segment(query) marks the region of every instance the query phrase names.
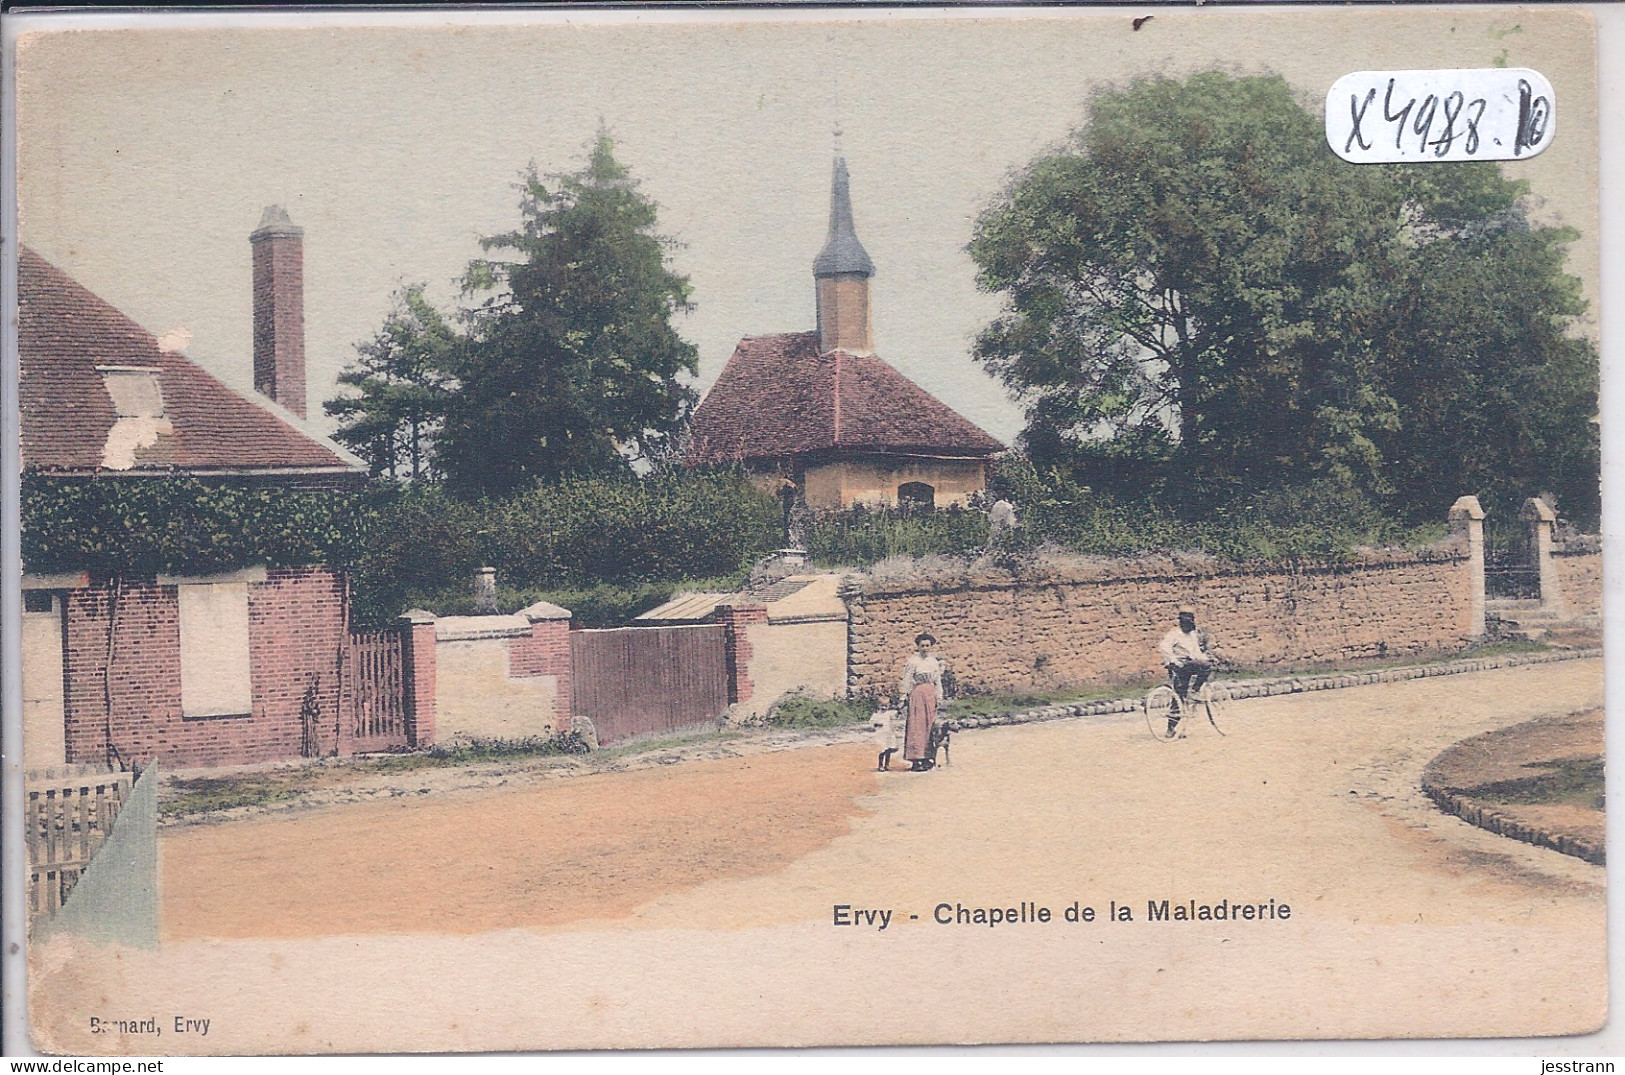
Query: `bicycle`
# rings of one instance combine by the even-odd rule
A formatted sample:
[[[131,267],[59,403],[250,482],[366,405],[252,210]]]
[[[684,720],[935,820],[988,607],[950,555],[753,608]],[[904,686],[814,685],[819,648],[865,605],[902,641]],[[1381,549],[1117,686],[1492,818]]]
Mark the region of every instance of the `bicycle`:
[[[1152,688],[1144,698],[1142,705],[1148,729],[1159,742],[1188,738],[1191,724],[1205,714],[1209,726],[1223,738],[1224,734],[1220,719],[1224,714],[1224,696],[1209,683],[1187,692],[1185,705],[1180,706],[1177,694],[1170,684],[1164,683]],[[1168,726],[1170,719],[1181,709],[1188,710],[1181,714],[1171,735]]]

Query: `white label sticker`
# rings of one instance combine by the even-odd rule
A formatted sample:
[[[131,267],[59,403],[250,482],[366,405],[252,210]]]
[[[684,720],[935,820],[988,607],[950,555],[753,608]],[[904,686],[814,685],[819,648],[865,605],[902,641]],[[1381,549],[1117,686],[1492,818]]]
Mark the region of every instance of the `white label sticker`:
[[[1342,158],[1353,163],[1435,162],[1524,159],[1538,154],[1550,144],[1555,132],[1554,91],[1546,78],[1534,70],[1515,68],[1358,72],[1339,78],[1326,97],[1326,129],[1329,146]]]

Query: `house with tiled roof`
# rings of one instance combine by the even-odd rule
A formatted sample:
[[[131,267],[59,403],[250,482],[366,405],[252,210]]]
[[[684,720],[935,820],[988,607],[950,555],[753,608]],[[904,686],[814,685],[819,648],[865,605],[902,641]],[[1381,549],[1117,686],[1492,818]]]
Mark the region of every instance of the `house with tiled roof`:
[[[304,486],[353,486],[366,481],[365,463],[305,423],[302,371],[296,395],[290,396],[284,378],[282,398],[241,396],[181,354],[165,348],[155,336],[25,246],[19,252],[18,281],[21,436],[21,459],[26,470],[66,477],[190,475]]]
[[[835,162],[828,237],[814,264],[818,326],[815,331],[744,337],[692,418],[687,461],[692,465],[741,464],[766,488],[777,490],[790,481],[810,508],[830,511],[855,506],[958,505],[985,488],[990,462],[1005,446],[881,359],[873,347],[869,284],[876,268],[855,233],[846,161]]]
[[[65,764],[219,765],[342,752],[357,738],[342,709],[341,684],[353,655],[346,576],[328,565],[254,566],[224,574],[136,575],[86,571],[34,572],[25,562],[23,631],[24,757],[30,769]],[[214,485],[335,489],[360,486],[368,478],[365,463],[305,423],[302,233],[274,206],[250,238],[254,272],[255,394],[237,393],[29,248],[20,249],[18,267],[18,338],[22,460],[25,476],[71,483],[153,482],[179,476]]]

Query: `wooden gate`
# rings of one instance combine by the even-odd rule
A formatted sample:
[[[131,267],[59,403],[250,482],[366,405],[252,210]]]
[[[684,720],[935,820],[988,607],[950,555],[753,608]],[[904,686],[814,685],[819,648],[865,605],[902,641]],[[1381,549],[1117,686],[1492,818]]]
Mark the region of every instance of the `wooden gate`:
[[[600,744],[703,725],[721,716],[729,705],[725,628],[719,625],[625,628],[575,631],[571,636],[573,712],[591,718]]]
[[[397,630],[370,633],[350,634],[341,658],[340,685],[341,753],[362,753],[404,749],[408,746],[404,698],[403,639]]]

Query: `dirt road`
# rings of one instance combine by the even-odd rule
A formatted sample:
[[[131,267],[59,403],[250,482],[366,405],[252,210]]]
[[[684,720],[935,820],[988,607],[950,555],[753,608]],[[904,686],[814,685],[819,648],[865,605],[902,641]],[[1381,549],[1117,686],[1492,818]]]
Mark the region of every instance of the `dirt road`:
[[[329,809],[289,818],[177,831],[162,840],[166,950],[183,964],[234,958],[278,968],[253,994],[262,1005],[291,988],[337,997],[423,1048],[609,1044],[1531,1034],[1581,1032],[1601,1023],[1605,1009],[1603,870],[1562,855],[1499,838],[1436,811],[1416,789],[1421,767],[1453,741],[1542,715],[1601,705],[1601,662],[1594,659],[1236,703],[1227,736],[1158,744],[1137,720],[1062,721],[959,735],[951,767],[926,774],[872,774],[864,747],[830,747],[432,800]],[[397,957],[467,993],[455,1020],[399,1023],[416,994],[401,984],[387,1006],[366,1003],[336,957],[370,967]],[[1289,919],[1147,922],[1149,904],[1180,905],[1289,905]],[[1050,908],[1053,923],[996,927],[937,924],[938,907],[1018,907]],[[378,1026],[329,1017],[309,1025],[311,1048],[372,1048]],[[135,963],[113,975],[129,989],[197,990],[163,963]],[[837,905],[891,911],[889,928],[836,926]],[[513,995],[532,989],[552,998],[545,1012],[514,1021]],[[193,938],[333,936],[331,941],[221,943]],[[1094,923],[1062,924],[1072,903],[1095,909]],[[911,1011],[898,998],[916,993],[934,1000]],[[1112,906],[1127,908],[1133,921],[1108,922]],[[472,938],[423,935],[508,929]]]
[[[658,769],[557,780],[523,789],[388,800],[163,834],[164,934],[168,937],[280,937],[432,931],[471,933],[518,927],[550,928],[594,917],[624,917],[645,901],[714,880],[776,871],[846,832],[858,800],[876,784],[870,749],[851,746],[702,761]]]

